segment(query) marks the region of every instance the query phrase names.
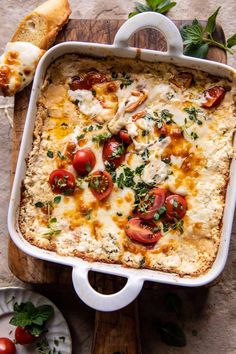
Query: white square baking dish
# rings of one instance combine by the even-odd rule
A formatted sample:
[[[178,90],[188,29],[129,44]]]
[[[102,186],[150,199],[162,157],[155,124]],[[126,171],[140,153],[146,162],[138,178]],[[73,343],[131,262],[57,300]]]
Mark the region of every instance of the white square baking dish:
[[[174,274],[151,270],[126,268],[120,265],[109,264],[98,262],[89,262],[79,258],[65,257],[56,254],[33,246],[24,239],[18,227],[18,211],[20,203],[22,182],[25,176],[26,168],[26,159],[31,150],[36,113],[36,107],[38,96],[48,67],[56,58],[69,53],[78,53],[91,56],[102,57],[111,56],[133,58],[138,56],[141,60],[151,62],[165,62],[200,70],[219,76],[225,77],[235,81],[236,71],[226,65],[205,60],[187,57],[183,55],[183,43],[178,29],[169,19],[157,13],[147,12],[136,16],[128,20],[117,32],[113,45],[78,42],[68,42],[57,45],[52,48],[44,55],[39,64],[35,75],[23,136],[9,205],[8,226],[11,237],[14,242],[23,252],[34,257],[73,267],[72,276],[74,287],[78,295],[88,306],[101,311],[114,311],[127,305],[136,298],[141,290],[145,280],[168,284],[193,287],[204,285],[214,280],[222,271],[226,263],[230,240],[236,197],[236,165],[235,158],[231,162],[230,177],[227,188],[226,199],[223,218],[221,238],[218,254],[212,267],[206,274],[195,278],[178,276]],[[164,53],[151,50],[132,48],[128,46],[129,37],[135,32],[146,27],[154,28],[162,32],[166,39],[168,50]],[[104,295],[97,292],[90,286],[87,273],[91,270],[126,277],[128,281],[121,291],[111,295]]]

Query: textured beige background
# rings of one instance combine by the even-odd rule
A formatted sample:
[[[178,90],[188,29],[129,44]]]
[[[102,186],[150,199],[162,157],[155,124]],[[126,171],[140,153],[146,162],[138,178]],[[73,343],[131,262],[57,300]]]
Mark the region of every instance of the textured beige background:
[[[163,311],[163,297],[170,288],[162,286],[159,291],[144,290],[139,298],[140,309],[142,346],[144,354],[172,354],[176,353],[191,354],[236,354],[236,255],[236,242],[232,239],[230,253],[226,268],[219,283],[210,289],[177,289],[184,305],[183,313],[179,321],[182,325],[187,335],[187,346],[183,348],[176,348],[168,347],[160,342],[153,324],[153,320],[158,317],[165,319],[176,320],[175,317]],[[1,173],[0,184],[0,199],[1,203],[0,222],[1,237],[0,242],[0,286],[18,285],[25,286],[12,275],[8,269],[7,262],[7,226],[6,221],[9,196],[9,178],[11,151],[11,129],[6,115],[11,116],[12,99],[0,99],[0,169]],[[54,286],[48,287],[39,287],[35,289],[49,296],[60,307],[67,318],[72,331],[74,343],[74,354],[90,354],[94,312],[83,305],[75,296],[72,289],[63,289]],[[218,6],[223,5],[218,20],[222,24],[227,37],[236,31],[236,0],[227,0],[223,2],[218,0],[177,0],[177,6],[169,12],[169,17],[176,19],[191,19],[195,17],[199,19],[206,19]],[[70,0],[73,12],[71,18],[127,18],[127,14],[133,9],[133,0]],[[37,0],[1,0],[0,11],[1,18],[0,27],[0,51],[4,48],[18,22],[24,15],[43,1]],[[236,68],[236,54],[228,59],[229,64]]]

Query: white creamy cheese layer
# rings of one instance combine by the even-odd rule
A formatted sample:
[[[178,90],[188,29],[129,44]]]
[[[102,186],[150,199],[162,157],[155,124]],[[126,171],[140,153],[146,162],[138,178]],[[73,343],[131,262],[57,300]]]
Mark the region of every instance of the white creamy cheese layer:
[[[26,86],[32,81],[37,64],[42,55],[43,55],[44,51],[39,48],[31,43],[27,42],[8,42],[6,46],[3,54],[0,58],[0,66],[9,66],[10,70],[9,80],[8,87],[11,92],[16,89],[22,89]]]
[[[205,73],[188,69],[194,76],[194,84],[188,89],[180,89],[168,81],[182,69],[172,65],[111,58],[102,60],[69,55],[59,59],[49,68],[39,101],[38,117],[33,150],[30,155],[21,206],[20,217],[21,232],[31,243],[66,256],[76,256],[95,261],[113,262],[136,268],[143,267],[186,275],[194,276],[202,274],[208,270],[215,258],[220,240],[221,219],[224,206],[224,193],[228,176],[230,159],[233,152],[231,140],[235,124],[233,97],[235,93],[232,83],[224,79],[213,79]],[[152,247],[148,247],[126,236],[125,228],[129,219],[135,217],[138,200],[137,193],[144,188],[148,190],[154,187],[165,188],[167,193],[178,194],[185,198],[187,205],[187,211],[184,217],[175,224],[168,221],[165,213],[155,224],[160,227],[162,235],[159,241]],[[90,148],[97,159],[93,171],[107,168],[113,178],[113,191],[104,201],[98,201],[89,188],[89,176],[83,177],[77,175],[70,160],[58,158],[58,151],[65,155],[68,143],[73,143],[76,151],[83,148]],[[120,129],[126,129],[133,143],[124,143],[125,159],[113,172],[111,166],[105,166],[103,156],[103,148],[105,141],[93,139],[94,136],[112,133],[114,139],[119,139]],[[62,195],[59,204],[54,202],[55,195],[52,191],[48,182],[50,173],[56,168],[64,168],[73,174],[79,187],[74,195]],[[95,85],[94,90],[69,90],[68,84],[74,76],[85,73],[95,67],[102,75],[107,75],[108,81]],[[219,107],[209,110],[203,108],[205,89],[215,85],[232,86]],[[136,96],[131,92],[147,90],[148,94],[146,100],[131,112],[126,112],[126,106],[136,102]],[[35,206],[38,201],[51,205],[50,217],[54,222],[52,227],[46,210]],[[113,71],[117,74],[118,80],[110,79]],[[48,157],[48,151],[53,152],[53,158]],[[62,130],[61,125],[66,123],[66,129]]]
[[[97,116],[103,109],[100,103],[93,95],[91,91],[92,90],[83,90],[77,89],[79,90],[69,90],[68,93],[69,97],[77,104],[81,112],[86,115],[91,116],[92,118]]]

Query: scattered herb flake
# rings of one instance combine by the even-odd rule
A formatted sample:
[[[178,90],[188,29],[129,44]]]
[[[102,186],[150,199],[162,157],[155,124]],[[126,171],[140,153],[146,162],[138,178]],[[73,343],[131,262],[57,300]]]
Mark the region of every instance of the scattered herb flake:
[[[47,151],[47,155],[49,158],[53,158],[54,155],[52,151],[50,150]]]

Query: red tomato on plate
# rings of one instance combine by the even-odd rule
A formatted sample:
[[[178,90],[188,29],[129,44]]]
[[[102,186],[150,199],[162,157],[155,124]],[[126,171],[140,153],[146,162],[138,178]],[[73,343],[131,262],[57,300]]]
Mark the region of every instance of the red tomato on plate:
[[[0,338],[0,354],[14,354],[16,353],[16,349],[15,345],[10,339],[6,338]]]
[[[18,326],[15,331],[15,339],[18,344],[25,345],[33,342],[36,338],[36,337],[31,334],[25,327],[22,327]]]

